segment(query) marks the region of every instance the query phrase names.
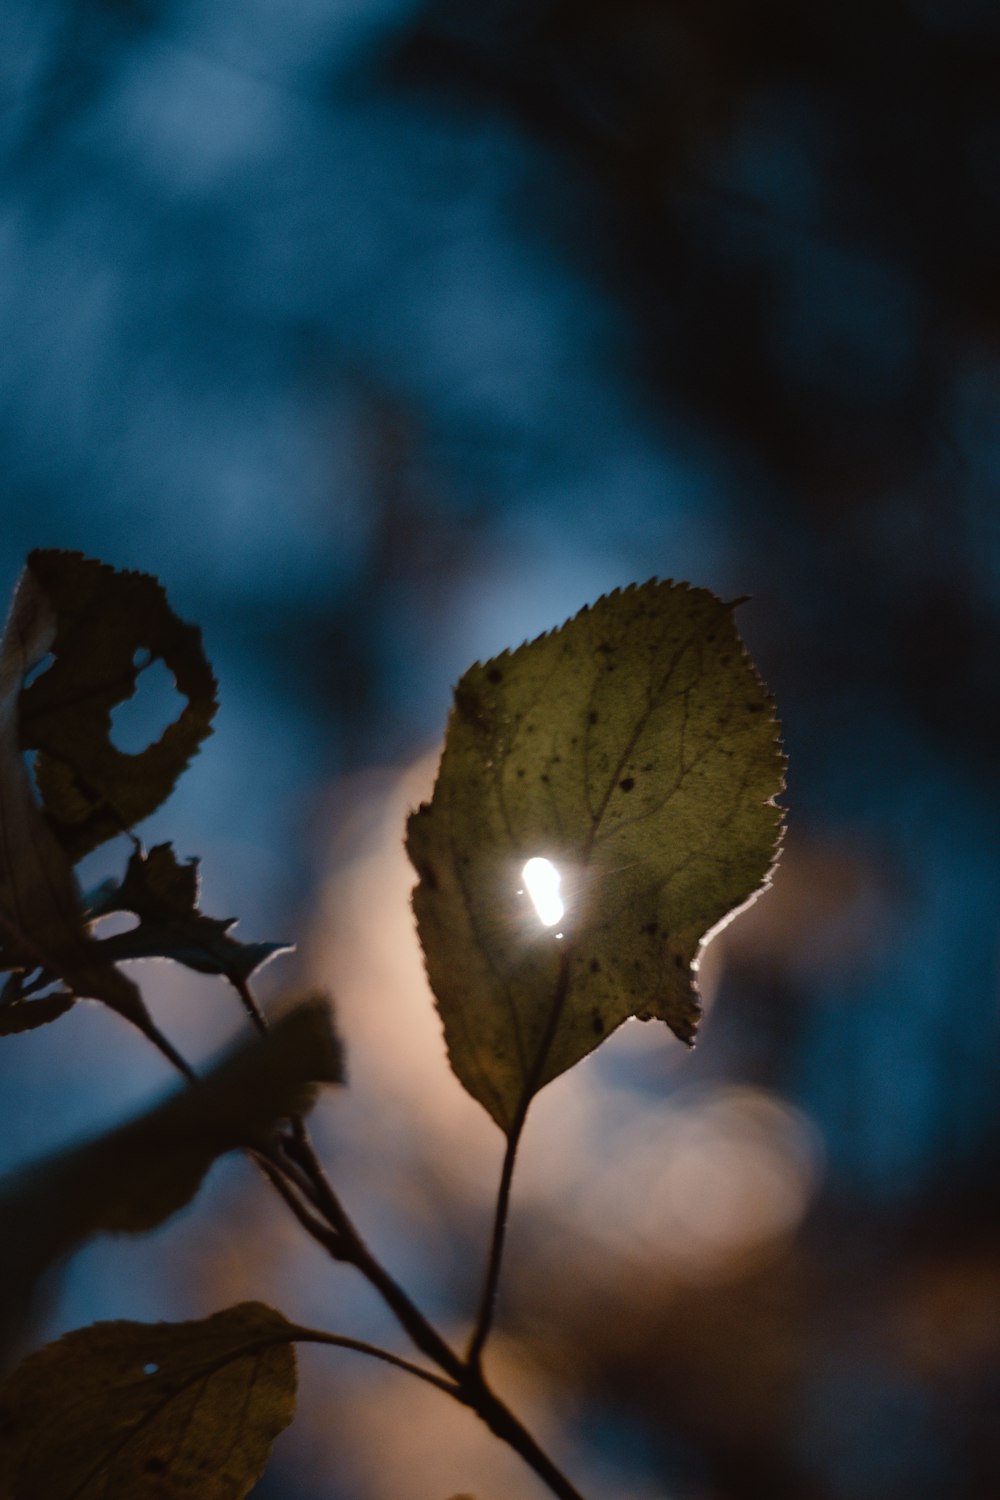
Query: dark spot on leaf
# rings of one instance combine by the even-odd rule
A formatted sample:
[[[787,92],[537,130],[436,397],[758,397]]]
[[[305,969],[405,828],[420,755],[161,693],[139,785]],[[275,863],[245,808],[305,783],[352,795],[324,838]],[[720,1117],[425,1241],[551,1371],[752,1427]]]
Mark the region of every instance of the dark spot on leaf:
[[[746,711],[756,713],[763,711],[764,705],[758,702],[750,702],[745,705]]]
[[[635,781],[633,777],[624,777],[619,783],[620,788],[625,792],[629,792],[635,787]]]
[[[598,645],[597,649],[600,653],[609,654],[615,650],[614,646],[607,642],[603,642]]]
[[[596,711],[590,710],[588,713],[588,723],[595,726],[598,722],[598,715]]]
[[[550,780],[549,774],[545,773],[541,773],[540,780],[544,783],[548,784]]]
[[[455,702],[456,708],[460,715],[467,720],[479,724],[482,720],[482,705],[478,694],[467,684],[460,682],[455,690]]]
[[[433,866],[429,863],[425,863],[421,866],[420,873],[420,878],[424,885],[430,890],[437,890],[439,886],[437,875]]]
[[[600,966],[599,962],[596,958],[592,958],[589,965],[590,973],[595,974],[600,971]]]
[[[492,667],[487,674],[488,680],[495,685],[502,681],[502,677],[503,675],[500,669]]]
[[[144,1467],[145,1471],[149,1473],[165,1473],[168,1467],[168,1462],[160,1456],[152,1455],[146,1461]]]
[[[655,921],[651,921],[643,925],[642,932],[649,935],[655,935],[658,931],[658,923]]]
[[[525,771],[523,767],[517,768],[517,779],[524,779],[525,775]]]
[[[595,1009],[592,1013],[592,1027],[595,1034],[599,1035],[603,1035],[605,1029],[603,1019],[599,1011]]]
[[[682,969],[685,967],[683,956],[679,954],[674,954],[674,963],[677,968]]]

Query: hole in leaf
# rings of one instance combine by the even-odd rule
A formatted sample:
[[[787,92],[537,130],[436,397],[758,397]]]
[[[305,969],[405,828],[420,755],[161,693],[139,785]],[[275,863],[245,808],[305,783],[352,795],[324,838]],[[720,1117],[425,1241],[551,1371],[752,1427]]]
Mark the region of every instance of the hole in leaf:
[[[149,1362],[143,1366],[143,1375],[150,1376],[157,1374],[159,1371],[160,1366],[155,1362]]]
[[[102,939],[118,935],[136,929],[140,924],[140,918],[133,913],[125,911],[117,911],[99,917],[95,925],[97,935]]]
[[[112,712],[110,738],[113,745],[125,754],[138,754],[159,739],[166,727],[179,717],[185,705],[185,699],[177,690],[172,674],[162,661],[156,658],[140,669],[134,695],[115,707]]]

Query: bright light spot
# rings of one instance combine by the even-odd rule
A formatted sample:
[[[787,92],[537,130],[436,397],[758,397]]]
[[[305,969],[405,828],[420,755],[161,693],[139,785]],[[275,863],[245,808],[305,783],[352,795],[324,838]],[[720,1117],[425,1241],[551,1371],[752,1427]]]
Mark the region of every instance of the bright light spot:
[[[547,858],[535,857],[528,860],[523,868],[522,875],[526,889],[531,898],[540,921],[546,927],[555,926],[564,915],[565,907],[559,893],[561,877],[555,866]]]

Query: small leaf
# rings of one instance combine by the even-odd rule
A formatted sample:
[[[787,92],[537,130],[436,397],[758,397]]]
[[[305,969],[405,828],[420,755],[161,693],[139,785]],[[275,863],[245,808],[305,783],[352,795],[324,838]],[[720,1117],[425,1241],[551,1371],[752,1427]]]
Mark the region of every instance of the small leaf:
[[[731,607],[703,589],[656,581],[606,596],[555,632],[468,671],[458,685],[433,797],[408,820],[408,852],[420,877],[413,902],[430,981],[442,1016],[452,1069],[506,1132],[514,1131],[537,1090],[584,1057],[631,1015],[660,1018],[684,1041],[693,1041],[701,1011],[693,979],[698,952],[711,931],[759,890],[773,867],[782,814],[772,801],[782,787],[784,763],[770,701],[736,633]],[[539,894],[537,910],[526,887],[535,868],[549,876],[547,906]]]
[[[150,815],[165,799],[210,730],[216,707],[216,684],[202,646],[200,630],[177,619],[160,584],[151,575],[117,570],[77,553],[49,550],[30,553],[26,575],[43,598],[56,627],[47,645],[55,660],[21,694],[20,747],[37,750],[36,778],[46,815],[73,861]],[[118,749],[110,739],[113,708],[134,695],[140,672],[154,660],[162,660],[187,702],[179,717],[147,748],[134,756]]]
[[[96,917],[118,911],[130,911],[141,918],[137,927],[100,941],[99,946],[109,961],[162,957],[177,961],[199,972],[226,976],[238,985],[247,983],[254,972],[276,954],[290,949],[290,944],[274,943],[243,944],[229,935],[236,919],[214,919],[198,912],[199,880],[197,859],[179,863],[170,843],[154,846],[147,854],[138,849],[132,854],[121,886],[105,886],[96,894],[89,914]]]
[[[65,991],[57,991],[36,999],[12,999],[0,1005],[0,1036],[11,1035],[34,1029],[57,1019],[75,1005],[75,997]]]
[[[59,977],[74,995],[101,999],[149,1033],[153,1028],[135,984],[106,961],[86,932],[81,902],[70,862],[33,798],[20,747],[20,707],[24,679],[55,645],[58,623],[52,604],[29,569],[19,581],[0,647],[0,935],[2,968],[44,972],[46,984]],[[46,1019],[54,1019],[54,1009],[50,1005]]]
[[[201,1321],[149,1324],[122,1321],[100,1323],[74,1331],[25,1359],[0,1392],[0,1488],[6,1500],[209,1500],[243,1500],[265,1469],[274,1440],[294,1417],[296,1388],[294,1330],[279,1313],[261,1303],[242,1303]]]
[[[310,1109],[318,1084],[343,1081],[343,1061],[326,1002],[314,999],[301,1004],[274,1023],[270,1031],[231,1050],[197,1085],[184,1087],[138,1118],[85,1144],[30,1164],[0,1185],[0,1221],[18,1229],[0,1240],[0,1303],[15,1307],[48,1265],[97,1232],[140,1232],[154,1228],[191,1200],[212,1163],[221,1154],[239,1148],[266,1147],[276,1122]]]

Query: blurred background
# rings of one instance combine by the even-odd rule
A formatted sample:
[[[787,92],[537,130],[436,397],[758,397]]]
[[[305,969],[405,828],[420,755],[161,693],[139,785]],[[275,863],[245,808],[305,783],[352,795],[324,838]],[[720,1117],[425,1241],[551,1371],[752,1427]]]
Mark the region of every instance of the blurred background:
[[[662,1029],[632,1024],[539,1098],[524,1142],[495,1349],[495,1379],[592,1500],[989,1500],[1000,1492],[1000,1113],[998,1071],[997,663],[1000,658],[1000,11],[987,0],[762,0],[750,9],[734,0],[242,0],[0,0],[0,460],[4,589],[32,545],[72,547],[161,577],[179,614],[201,624],[222,690],[216,734],[143,836],[204,857],[204,910],[241,917],[240,935],[299,944],[263,976],[268,996],[318,982],[335,992],[352,1081],[316,1111],[316,1134],[361,1228],[422,1305],[459,1339],[474,1308],[502,1139],[450,1075],[412,932],[402,821],[429,786],[453,683],[467,664],[551,627],[610,587],[658,574],[749,597],[739,624],[778,703],[790,760],[788,844],[773,890],[709,949],[704,968],[708,1017],[694,1055]],[[190,1209],[148,1239],[95,1242],[48,1284],[30,1334],[36,1343],[93,1318],[196,1318],[247,1296],[273,1300],[291,1317],[406,1347],[355,1274],[325,1262],[240,1159],[225,1160]],[[332,1350],[303,1350],[300,1415],[255,1494],[262,1500],[541,1500],[540,1484],[465,1413],[405,1376]],[[56,1026],[6,1040],[0,1052],[3,1170],[121,1118],[170,1084],[161,1059],[98,1005],[80,1005]],[[162,1026],[197,1059],[240,1030],[239,1009],[221,983],[147,964],[140,976]],[[118,744],[143,744],[170,710],[169,681],[121,710]],[[121,870],[127,850],[111,847],[88,870]]]

